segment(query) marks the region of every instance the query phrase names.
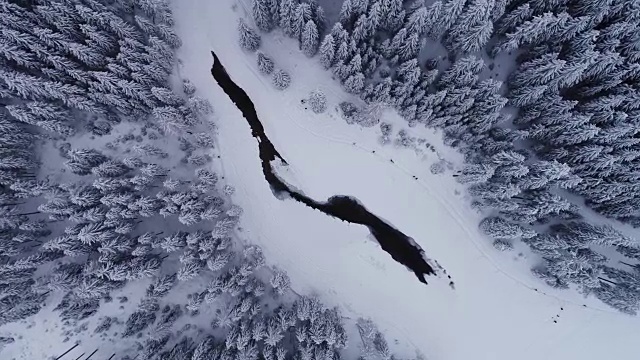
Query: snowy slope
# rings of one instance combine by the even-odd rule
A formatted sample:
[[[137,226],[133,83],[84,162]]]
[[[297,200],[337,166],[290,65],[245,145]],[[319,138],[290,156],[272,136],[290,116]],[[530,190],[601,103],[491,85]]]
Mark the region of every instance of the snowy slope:
[[[237,44],[236,21],[247,9],[231,0],[184,0],[174,5],[178,32],[185,43],[180,52],[183,75],[195,80],[201,94],[210,100],[217,112],[219,128],[219,147],[223,160],[222,173],[238,190],[233,200],[245,209],[242,225],[247,238],[263,247],[267,260],[289,271],[294,289],[300,292],[317,291],[327,304],[341,306],[348,317],[369,316],[398,343],[393,350],[412,356],[412,345],[419,349],[430,359],[462,360],[475,359],[624,359],[639,351],[640,319],[617,313],[602,304],[569,291],[556,291],[548,288],[529,273],[532,259],[496,252],[477,230],[478,217],[469,209],[467,200],[457,194],[463,191],[449,175],[431,175],[429,168],[436,155],[425,161],[412,152],[378,145],[376,130],[347,125],[334,110],[337,103],[348,97],[315,60],[302,55],[293,41],[276,33],[263,36],[262,50],[275,59],[276,66],[291,72],[293,80],[290,89],[278,93],[271,85],[270,79],[258,73],[254,54],[244,53]],[[447,279],[431,278],[428,286],[419,283],[411,273],[393,261],[369,236],[365,228],[343,223],[289,200],[283,201],[274,198],[261,172],[256,143],[247,124],[210,75],[211,50],[215,50],[232,77],[251,97],[270,139],[290,165],[282,170],[285,179],[318,201],[337,194],[355,196],[370,210],[416,240],[430,257],[438,261],[454,279],[455,290],[449,288]],[[321,116],[313,114],[299,101],[317,87],[327,92],[329,111]],[[439,141],[430,131],[423,132],[435,146]],[[392,123],[401,124],[396,115],[388,114]]]

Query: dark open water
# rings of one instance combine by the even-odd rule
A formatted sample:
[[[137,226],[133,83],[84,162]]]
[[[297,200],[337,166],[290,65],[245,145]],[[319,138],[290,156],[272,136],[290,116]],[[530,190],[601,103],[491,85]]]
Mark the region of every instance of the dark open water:
[[[435,271],[425,259],[424,252],[412,239],[370,212],[354,198],[348,196],[338,195],[330,198],[325,202],[318,202],[291,188],[276,175],[271,165],[271,161],[278,159],[287,164],[265,134],[264,128],[258,117],[254,106],[248,95],[237,85],[233,81],[216,55],[212,52],[214,59],[212,70],[213,77],[242,113],[252,129],[252,134],[258,141],[263,173],[266,179],[275,195],[286,194],[292,198],[312,208],[320,211],[330,216],[352,223],[366,226],[374,237],[379,243],[383,250],[390,254],[394,260],[412,270],[419,280],[426,284],[425,275],[434,275]]]

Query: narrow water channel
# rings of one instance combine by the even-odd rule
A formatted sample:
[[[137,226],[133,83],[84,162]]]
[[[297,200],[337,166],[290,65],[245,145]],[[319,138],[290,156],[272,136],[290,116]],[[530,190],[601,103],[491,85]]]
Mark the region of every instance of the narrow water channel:
[[[330,216],[352,223],[366,226],[385,252],[390,254],[394,260],[404,265],[412,271],[420,281],[426,284],[425,275],[436,275],[433,267],[426,261],[424,252],[412,239],[370,212],[354,198],[348,196],[338,195],[330,198],[325,202],[318,202],[292,189],[275,174],[271,165],[271,161],[278,159],[286,164],[286,160],[281,156],[265,134],[264,128],[258,117],[252,101],[242,88],[235,84],[214,52],[212,52],[214,59],[212,70],[213,77],[232,101],[240,110],[252,129],[252,134],[258,141],[263,173],[266,179],[275,195],[286,194],[292,198],[312,208],[320,211]]]

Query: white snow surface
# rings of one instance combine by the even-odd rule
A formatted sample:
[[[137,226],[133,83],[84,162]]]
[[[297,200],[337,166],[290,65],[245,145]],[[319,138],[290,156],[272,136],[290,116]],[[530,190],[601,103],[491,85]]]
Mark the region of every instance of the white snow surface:
[[[339,306],[347,317],[371,317],[388,337],[393,351],[403,356],[412,356],[417,348],[430,360],[628,359],[640,351],[640,319],[621,314],[590,298],[586,299],[572,291],[557,291],[548,287],[529,273],[534,259],[525,249],[500,254],[476,228],[480,217],[469,208],[469,200],[460,195],[464,190],[450,174],[432,175],[428,167],[437,159],[436,154],[417,156],[413,151],[378,145],[378,128],[365,129],[344,123],[335,110],[337,103],[350,98],[320,65],[317,59],[308,59],[299,51],[295,42],[277,31],[263,35],[261,51],[274,58],[277,68],[283,68],[292,74],[292,86],[284,91],[275,91],[268,78],[258,73],[255,54],[243,52],[237,44],[236,24],[239,17],[247,17],[248,5],[229,0],[183,0],[174,3],[177,31],[185,43],[179,51],[182,75],[193,80],[201,95],[210,100],[215,108],[219,128],[218,145],[223,161],[219,172],[238,189],[232,200],[244,208],[242,236],[261,246],[268,261],[286,270],[291,277],[293,289],[300,293],[317,292],[326,304]],[[431,259],[436,260],[455,281],[455,289],[449,288],[447,276],[428,277],[429,285],[421,284],[413,274],[382,251],[365,227],[349,224],[327,216],[292,200],[277,200],[263,177],[256,142],[247,123],[210,74],[213,49],[232,78],[251,97],[268,136],[289,165],[279,168],[279,172],[291,184],[318,201],[337,194],[354,196],[372,212],[413,238]],[[318,115],[305,108],[301,101],[315,88],[327,93],[328,112]],[[436,133],[422,129],[421,133],[450,161],[459,162],[459,155],[443,146]],[[403,122],[390,110],[383,119],[394,124],[395,132]]]

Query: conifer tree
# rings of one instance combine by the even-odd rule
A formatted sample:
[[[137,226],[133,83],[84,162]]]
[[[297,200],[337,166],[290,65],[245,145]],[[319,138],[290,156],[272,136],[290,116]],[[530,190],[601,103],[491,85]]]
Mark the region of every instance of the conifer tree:
[[[257,26],[261,31],[268,32],[272,30],[274,25],[272,10],[273,5],[271,0],[252,0],[252,6],[253,18]]]
[[[309,57],[314,56],[318,50],[319,38],[318,30],[316,24],[312,20],[308,20],[302,32],[301,39],[301,46],[303,53]]]
[[[361,73],[357,73],[355,74],[350,76],[345,80],[344,85],[345,89],[349,92],[354,94],[358,94],[359,93],[363,90],[364,86],[364,75]]]
[[[281,0],[280,4],[279,13],[279,25],[288,36],[293,36],[292,29],[292,24],[294,16],[295,6],[293,0]]]
[[[320,61],[325,69],[329,69],[334,64],[336,49],[334,39],[332,34],[327,34],[323,40],[321,44],[319,49],[320,57]]]
[[[257,60],[258,68],[260,72],[266,75],[268,75],[272,73],[274,69],[274,64],[273,60],[258,50],[257,55]]]
[[[381,21],[380,25],[382,30],[392,33],[396,32],[402,25],[405,15],[405,10],[403,9],[402,0],[380,0],[380,9],[381,13],[380,16]]]
[[[325,111],[327,107],[325,94],[322,91],[318,90],[314,90],[310,95],[309,99],[309,103],[312,110],[316,113],[321,113]]]
[[[238,24],[239,38],[239,42],[241,47],[245,50],[252,52],[257,50],[260,46],[261,40],[260,36],[253,30],[241,19]]]
[[[286,71],[279,69],[277,69],[273,72],[272,77],[272,82],[275,88],[279,90],[283,90],[289,87],[291,81],[291,77]]]
[[[310,16],[310,6],[306,3],[299,3],[294,9],[293,16],[290,24],[291,28],[290,32],[291,36],[299,41],[301,41],[302,32],[304,31],[307,22]]]
[[[491,11],[495,0],[476,0],[462,12],[455,25],[447,35],[445,42],[451,51],[465,53],[478,51],[484,47],[489,39],[493,31],[493,23],[491,19]]]
[[[438,2],[432,4],[432,12],[437,15],[437,21],[431,28],[431,37],[435,39],[439,38],[449,30],[453,26],[463,10],[466,0],[447,0],[442,6],[441,10],[437,12]]]

